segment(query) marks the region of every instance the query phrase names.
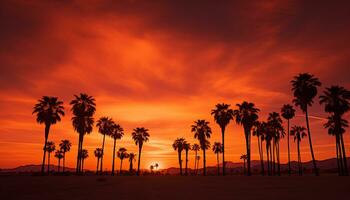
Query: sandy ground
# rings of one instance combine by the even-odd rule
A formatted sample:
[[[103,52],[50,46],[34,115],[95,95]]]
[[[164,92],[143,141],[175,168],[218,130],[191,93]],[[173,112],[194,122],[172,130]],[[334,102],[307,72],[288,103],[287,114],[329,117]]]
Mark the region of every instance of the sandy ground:
[[[222,199],[291,199],[295,200],[306,199],[350,199],[350,177],[346,177],[328,176],[324,175],[319,177],[308,176],[302,177],[266,177],[254,176],[250,177],[238,176],[216,177],[215,176],[207,177],[152,176],[136,177],[110,177],[106,176],[102,177],[93,176],[83,177],[69,176],[65,177],[57,176],[44,177],[26,176],[0,176],[0,199],[22,199],[27,200],[36,199],[72,199],[76,200],[81,199],[162,199],[170,200],[195,199],[209,199],[213,200]]]

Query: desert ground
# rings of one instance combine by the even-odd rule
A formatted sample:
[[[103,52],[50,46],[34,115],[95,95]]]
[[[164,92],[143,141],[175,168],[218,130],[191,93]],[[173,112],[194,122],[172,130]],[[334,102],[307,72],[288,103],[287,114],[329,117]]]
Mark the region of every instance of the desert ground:
[[[333,175],[323,175],[319,177],[309,176],[299,177],[293,176],[271,177],[251,176],[253,177],[235,176],[228,176],[224,177],[210,176],[205,177],[197,176],[182,176],[142,176],[138,177],[118,176],[113,177],[107,176],[43,176],[0,176],[0,199],[23,199],[27,200],[52,199],[72,199],[76,200],[83,199],[163,199],[171,200],[188,199],[261,199],[318,199],[348,199],[350,196],[350,177],[340,177]]]

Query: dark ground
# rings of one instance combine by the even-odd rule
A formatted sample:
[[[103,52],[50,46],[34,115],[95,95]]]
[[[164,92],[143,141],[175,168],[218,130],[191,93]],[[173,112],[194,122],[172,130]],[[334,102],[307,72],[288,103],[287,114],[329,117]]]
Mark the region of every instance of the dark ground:
[[[86,200],[91,199],[162,199],[170,200],[195,199],[209,199],[213,200],[224,199],[279,199],[283,200],[290,199],[296,200],[305,199],[350,199],[350,177],[340,177],[333,175],[323,175],[319,177],[310,176],[298,177],[295,176],[291,177],[284,176],[280,177],[268,177],[254,176],[250,177],[236,176],[217,177],[213,176],[203,177],[199,176],[195,177],[191,176],[186,177],[174,176],[145,176],[141,177],[127,176],[121,177],[117,176],[113,177],[107,176],[102,177],[92,176],[48,176],[44,177],[36,176],[0,176],[0,200],[11,199],[37,200],[42,199],[50,200],[53,199],[72,199],[77,200],[82,199]]]

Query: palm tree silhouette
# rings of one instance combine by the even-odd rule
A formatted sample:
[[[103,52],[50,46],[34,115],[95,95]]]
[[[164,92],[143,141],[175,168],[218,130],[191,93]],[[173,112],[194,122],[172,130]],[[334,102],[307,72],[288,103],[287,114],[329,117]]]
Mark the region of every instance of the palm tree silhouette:
[[[302,164],[300,152],[300,145],[301,139],[308,135],[305,132],[305,127],[299,126],[293,126],[290,132],[290,135],[293,136],[294,136],[294,142],[297,141],[297,146],[298,158],[298,162],[299,174],[301,177],[302,173]]]
[[[186,141],[184,143],[185,156],[186,160],[185,167],[185,175],[188,175],[188,160],[189,162],[188,157],[188,153],[191,148],[191,144]]]
[[[212,132],[210,127],[209,126],[209,122],[208,122],[204,120],[198,120],[193,123],[195,124],[191,126],[191,132],[195,133],[194,134],[194,138],[198,139],[201,148],[203,152],[203,175],[206,176],[206,153],[205,155],[206,150],[210,148],[210,142],[206,139],[210,138]]]
[[[88,159],[88,150],[84,149],[81,151],[82,164],[81,169],[82,174],[84,171],[84,162],[87,157]]]
[[[260,160],[261,166],[261,175],[264,175],[264,165],[263,152],[263,148],[262,144],[264,140],[264,133],[263,135],[265,128],[265,124],[260,122],[261,121],[256,121],[254,124],[252,131],[253,136],[256,136],[258,139],[258,147]]]
[[[113,151],[112,169],[112,170],[111,174],[114,175],[115,157],[116,140],[122,138],[124,134],[124,129],[118,124],[113,124],[113,129],[110,135],[113,139],[114,140]]]
[[[220,126],[222,135],[222,147],[223,145],[222,152],[223,171],[223,176],[225,176],[225,166],[226,166],[225,162],[224,141],[225,129],[226,127],[233,118],[233,114],[234,114],[233,110],[231,109],[229,104],[221,103],[223,104],[217,104],[215,108],[211,111],[211,115],[214,115],[214,119],[216,123]]]
[[[61,140],[61,143],[59,144],[60,148],[60,150],[63,154],[63,170],[62,170],[64,173],[65,169],[65,164],[66,152],[69,152],[71,148],[71,144],[72,145],[70,141],[68,140]]]
[[[134,141],[137,146],[138,144],[139,150],[138,165],[137,176],[141,175],[140,174],[140,168],[141,154],[142,148],[144,143],[148,141],[150,136],[148,132],[149,130],[143,127],[139,128],[135,128],[132,133],[132,138]]]
[[[150,169],[152,174],[153,174],[154,166],[152,165],[151,164]]]
[[[334,126],[331,130],[336,137],[336,141],[337,151],[339,158],[337,155],[338,163],[345,165],[340,165],[341,175],[349,175],[348,172],[347,161],[345,152],[345,147],[343,137],[343,133],[345,132],[345,128],[347,124],[342,118],[343,115],[350,110],[350,102],[349,104],[350,96],[350,92],[343,87],[339,86],[331,86],[324,91],[324,95],[320,95],[320,104],[325,104],[325,111],[331,114],[331,117],[329,117],[329,122],[333,122]],[[329,125],[328,128],[332,128]]]
[[[268,174],[269,176],[272,175],[272,154],[271,143],[273,139],[274,136],[271,125],[270,123],[262,122],[262,128],[264,136],[263,135],[266,145],[266,150],[267,160]]]
[[[293,102],[295,106],[300,107],[301,110],[305,113],[306,119],[306,123],[308,134],[309,143],[311,155],[313,163],[314,171],[315,175],[318,176],[319,174],[313,150],[311,135],[310,127],[309,125],[308,110],[308,106],[311,106],[313,102],[314,97],[317,95],[317,87],[321,86],[321,82],[313,75],[307,73],[303,73],[293,77],[295,78],[291,81],[292,85],[292,89],[294,97]]]
[[[158,162],[157,164],[156,162],[154,166],[156,170],[157,170],[159,166]]]
[[[246,173],[246,164],[247,156],[248,155],[244,154],[240,156],[240,159],[243,160],[244,166],[244,176]]]
[[[180,170],[180,175],[182,175],[182,160],[181,156],[183,149],[184,151],[184,146],[185,142],[186,142],[184,138],[177,138],[174,142],[172,146],[174,150],[178,152],[178,159]]]
[[[79,133],[78,147],[77,162],[76,173],[80,173],[81,172],[82,164],[81,154],[83,147],[83,143],[84,135],[87,134],[91,133],[93,129],[94,120],[93,116],[96,110],[96,107],[95,100],[93,97],[86,94],[81,93],[78,97],[78,95],[74,95],[75,99],[73,99],[70,103],[70,105],[72,105],[71,111],[73,112],[72,122],[74,129]]]
[[[236,123],[242,125],[244,129],[244,132],[246,141],[247,159],[247,175],[250,176],[251,174],[250,164],[251,160],[251,152],[250,148],[251,134],[251,130],[254,124],[258,119],[258,112],[261,111],[257,108],[256,108],[254,103],[250,103],[245,101],[241,104],[237,104],[235,105],[239,108],[235,110],[234,111],[234,115],[236,119]]]
[[[283,118],[287,120],[287,137],[288,155],[288,174],[291,175],[291,171],[290,156],[290,144],[289,140],[290,132],[290,121],[295,115],[295,110],[292,105],[288,104],[285,104],[281,109],[281,114]]]
[[[127,158],[128,158],[128,156],[127,149],[122,147],[120,148],[119,149],[117,153],[117,156],[120,160],[121,161],[120,166],[119,174],[122,174],[122,164],[124,159]]]
[[[100,174],[102,174],[103,166],[104,147],[105,141],[105,137],[106,135],[109,136],[112,134],[114,126],[114,122],[111,118],[107,117],[101,117],[97,122],[96,127],[98,128],[99,134],[100,132],[103,136],[102,147],[102,153],[103,153],[101,158],[100,165]]]
[[[212,150],[213,150],[213,151],[217,156],[217,174],[220,175],[220,169],[219,158],[219,154],[222,153],[223,153],[223,145],[219,142],[214,142]]]
[[[48,162],[47,171],[49,175],[50,173],[50,156],[53,151],[55,151],[55,146],[54,142],[50,141],[48,141],[46,145],[46,150],[48,153]]]
[[[41,173],[43,174],[44,173],[44,169],[46,154],[46,150],[47,142],[51,125],[53,125],[61,121],[61,116],[64,116],[64,111],[63,102],[58,100],[58,98],[56,97],[43,96],[42,98],[38,100],[38,103],[34,106],[32,114],[36,114],[36,121],[40,124],[44,124],[45,126],[45,132],[44,137],[45,135],[43,151],[44,149],[44,151],[41,169]]]
[[[60,162],[63,157],[63,153],[59,150],[58,149],[55,153],[55,156],[58,160],[58,174],[60,171]]]
[[[194,171],[196,175],[197,175],[196,171],[197,173],[197,161],[198,151],[200,150],[200,146],[197,144],[193,144],[191,149],[194,151],[195,151],[195,157],[194,161],[195,159],[194,167]]]
[[[99,163],[103,153],[101,148],[96,148],[94,152],[94,154],[97,159],[97,161],[96,174],[98,174],[99,168]]]
[[[129,153],[129,157],[128,157],[130,165],[129,168],[129,172],[130,174],[133,170],[133,161],[137,160],[135,159],[136,155],[137,154],[131,153]]]

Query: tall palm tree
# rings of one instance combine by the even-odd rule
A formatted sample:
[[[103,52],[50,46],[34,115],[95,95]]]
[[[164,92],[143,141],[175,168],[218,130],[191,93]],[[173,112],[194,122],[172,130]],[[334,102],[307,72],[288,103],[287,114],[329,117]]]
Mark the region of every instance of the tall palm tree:
[[[345,167],[341,166],[344,172],[342,175],[349,175],[348,172],[347,161],[345,152],[345,147],[343,137],[342,128],[342,116],[347,112],[350,110],[350,102],[349,104],[350,96],[350,91],[340,86],[331,86],[324,91],[324,95],[320,95],[320,104],[324,104],[325,106],[325,111],[331,114],[334,122],[334,128],[333,130],[336,137],[336,144],[340,150],[339,154],[342,159],[343,159],[342,164],[343,162]]]
[[[71,148],[71,144],[72,145],[70,141],[68,140],[61,140],[61,143],[59,144],[60,148],[60,150],[63,154],[63,170],[62,170],[64,173],[65,169],[65,164],[66,152],[69,152]]]
[[[217,158],[217,174],[220,175],[220,170],[219,155],[221,153],[223,153],[223,145],[219,142],[214,142],[212,149],[215,154],[216,154]]]
[[[119,149],[117,153],[117,156],[120,160],[121,161],[120,166],[119,174],[122,174],[122,164],[124,159],[127,158],[128,158],[128,156],[127,149],[123,147],[119,148]]]
[[[265,123],[259,122],[261,121],[256,121],[254,124],[252,131],[253,136],[256,136],[258,140],[258,147],[260,160],[261,168],[261,175],[264,175],[264,165],[263,152],[263,148],[262,144],[264,140],[264,135]]]
[[[234,115],[236,119],[236,123],[242,125],[244,129],[245,139],[246,139],[247,163],[247,175],[250,176],[251,174],[251,152],[250,148],[251,138],[251,130],[254,124],[258,119],[258,112],[261,111],[257,108],[256,108],[254,103],[252,103],[244,101],[242,104],[236,104],[237,108],[238,109],[234,110]]]
[[[263,128],[264,139],[266,144],[266,150],[267,162],[268,174],[269,176],[272,175],[272,153],[271,144],[274,136],[271,125],[272,124],[264,122],[261,124],[263,124],[262,128]]]
[[[188,160],[189,162],[188,157],[188,153],[191,148],[191,144],[186,141],[184,143],[185,157],[186,160],[185,165],[185,175],[188,175]]]
[[[198,151],[200,150],[200,146],[197,144],[193,144],[192,146],[192,150],[195,151],[195,158],[194,161],[195,159],[194,167],[194,171],[196,175],[197,169],[197,161]]]
[[[81,157],[82,161],[81,172],[84,172],[84,162],[87,157],[88,159],[89,154],[88,156],[88,150],[84,149],[80,152],[82,153]]]
[[[290,154],[290,144],[289,140],[290,130],[290,121],[295,115],[295,110],[292,105],[289,104],[285,104],[281,109],[281,114],[283,118],[287,120],[287,138],[288,156],[288,174],[291,175],[291,171]]]
[[[36,121],[40,124],[44,124],[45,126],[44,141],[42,166],[41,167],[41,172],[43,175],[44,171],[44,168],[46,156],[46,147],[50,129],[51,125],[53,125],[61,121],[61,117],[65,115],[64,111],[63,102],[58,100],[58,98],[56,97],[43,96],[42,98],[38,100],[38,103],[34,106],[32,114],[36,114]]]
[[[174,142],[172,146],[175,151],[177,151],[178,155],[178,159],[180,170],[180,175],[182,175],[182,160],[181,156],[183,149],[184,151],[184,146],[185,142],[186,142],[184,138],[177,138]]]
[[[55,153],[55,156],[58,160],[58,174],[60,171],[60,162],[63,157],[63,152],[62,152],[59,150],[58,149]]]
[[[48,141],[46,145],[46,150],[48,153],[48,162],[47,171],[49,175],[50,173],[50,156],[53,151],[55,151],[55,146],[54,142],[50,141]]]
[[[136,158],[136,154],[134,153],[129,153],[129,157],[128,157],[130,165],[129,166],[129,172],[130,174],[133,170],[133,161],[137,160],[136,159],[135,156]]]
[[[135,128],[132,133],[132,138],[134,141],[137,146],[138,144],[139,149],[138,164],[137,176],[141,175],[140,174],[140,169],[141,153],[143,145],[143,144],[149,140],[150,134],[148,132],[149,130],[143,127],[137,127],[139,128]]]
[[[302,164],[300,152],[300,143],[302,139],[303,138],[307,136],[305,127],[299,126],[293,126],[290,132],[290,135],[294,137],[294,143],[296,140],[297,144],[298,160],[299,175],[302,175]]]
[[[100,132],[103,136],[102,147],[102,155],[100,163],[100,172],[102,175],[103,167],[103,161],[104,151],[105,137],[106,135],[109,136],[112,134],[114,126],[114,122],[111,118],[107,117],[101,117],[97,122],[96,127],[98,128],[99,134]]]
[[[243,160],[244,168],[244,172],[243,172],[245,176],[246,172],[246,164],[247,156],[248,155],[244,154],[240,156],[240,159]]]
[[[115,158],[115,154],[116,142],[117,139],[121,139],[123,137],[124,133],[124,129],[118,124],[113,124],[113,129],[110,135],[113,139],[114,140],[113,151],[112,169],[112,170],[111,174],[114,175]]]
[[[222,152],[223,171],[223,176],[225,176],[225,170],[226,166],[225,161],[225,154],[224,149],[225,145],[224,140],[225,131],[226,127],[233,118],[233,114],[234,114],[233,110],[231,109],[229,104],[221,103],[223,104],[217,104],[215,108],[211,111],[211,115],[215,116],[214,117],[215,122],[220,126],[222,135],[222,147],[223,145]]]
[[[99,163],[103,153],[101,148],[96,148],[94,152],[94,154],[97,159],[97,161],[96,174],[98,174],[99,168]]]
[[[94,120],[93,116],[96,110],[96,107],[95,100],[93,97],[83,93],[82,93],[78,96],[79,95],[74,95],[74,99],[70,102],[70,105],[72,105],[71,111],[73,112],[72,122],[74,129],[79,133],[78,147],[77,162],[76,173],[80,173],[81,172],[82,164],[81,154],[83,147],[83,141],[85,134],[88,134],[92,132],[93,128]]]
[[[195,124],[191,126],[191,132],[195,133],[194,134],[194,138],[198,139],[201,148],[203,152],[203,175],[206,176],[206,150],[210,148],[210,143],[208,140],[208,138],[210,138],[212,132],[210,127],[209,126],[209,122],[208,122],[204,120],[198,120],[193,123]]]
[[[315,175],[318,176],[319,174],[313,150],[311,134],[309,123],[308,110],[308,106],[310,106],[313,104],[313,100],[314,98],[317,94],[317,89],[320,85],[321,87],[321,82],[313,75],[307,73],[303,73],[293,77],[295,78],[291,81],[292,85],[292,89],[294,97],[293,102],[295,106],[300,107],[301,110],[305,113],[307,130],[308,131],[308,135],[310,150],[313,163],[314,171]]]

